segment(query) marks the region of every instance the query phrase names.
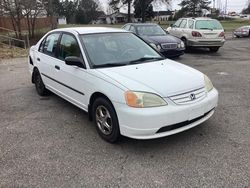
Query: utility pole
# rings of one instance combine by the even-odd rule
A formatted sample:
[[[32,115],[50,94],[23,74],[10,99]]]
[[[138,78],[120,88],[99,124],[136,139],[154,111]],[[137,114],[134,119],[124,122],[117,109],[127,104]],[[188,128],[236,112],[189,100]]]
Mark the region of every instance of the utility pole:
[[[227,12],[228,0],[226,0],[225,3],[225,14],[227,14]]]

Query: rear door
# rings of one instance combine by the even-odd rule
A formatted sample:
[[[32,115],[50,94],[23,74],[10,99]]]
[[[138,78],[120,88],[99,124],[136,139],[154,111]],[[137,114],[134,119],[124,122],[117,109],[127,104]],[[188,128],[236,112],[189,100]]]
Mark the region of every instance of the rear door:
[[[36,57],[37,58],[36,60],[40,74],[41,74],[43,81],[47,88],[56,89],[57,85],[57,83],[52,79],[55,78],[55,72],[54,74],[55,65],[58,60],[56,57],[57,55],[57,48],[60,35],[59,31],[48,35],[42,42],[39,48],[39,50]]]

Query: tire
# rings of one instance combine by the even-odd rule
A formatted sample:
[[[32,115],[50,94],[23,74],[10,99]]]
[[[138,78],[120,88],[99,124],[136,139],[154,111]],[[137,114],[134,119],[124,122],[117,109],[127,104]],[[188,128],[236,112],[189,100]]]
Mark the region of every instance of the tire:
[[[108,142],[113,143],[118,141],[120,137],[120,132],[118,120],[115,110],[111,103],[106,99],[104,98],[98,98],[94,101],[92,109],[92,116],[94,120],[96,127],[97,131],[101,138]]]
[[[43,82],[40,74],[38,70],[34,70],[34,82],[36,89],[37,93],[41,96],[46,96],[48,93],[48,91],[45,86]]]
[[[211,52],[217,52],[218,51],[220,47],[211,47],[209,48]]]
[[[184,42],[185,46],[185,50],[187,53],[190,49],[190,48],[187,44],[187,39],[186,38],[182,38],[180,39]]]

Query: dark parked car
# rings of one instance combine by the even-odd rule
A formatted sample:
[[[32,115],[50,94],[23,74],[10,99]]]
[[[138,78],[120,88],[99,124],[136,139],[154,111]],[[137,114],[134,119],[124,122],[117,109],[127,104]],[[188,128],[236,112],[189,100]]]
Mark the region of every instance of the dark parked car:
[[[167,34],[167,32],[157,24],[151,23],[128,23],[122,27],[123,29],[134,32],[136,34],[142,38],[166,57],[178,57],[184,54],[185,46],[185,44],[179,39],[171,35]]]
[[[250,25],[246,26],[243,26],[239,28],[234,31],[234,36],[238,37],[236,38],[243,37],[250,37]]]

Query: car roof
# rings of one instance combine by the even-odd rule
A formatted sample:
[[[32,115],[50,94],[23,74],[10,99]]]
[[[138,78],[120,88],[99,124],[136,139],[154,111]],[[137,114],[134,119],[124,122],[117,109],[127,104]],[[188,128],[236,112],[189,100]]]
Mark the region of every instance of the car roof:
[[[103,27],[71,27],[69,28],[62,28],[53,30],[53,31],[57,31],[64,32],[62,31],[71,32],[76,32],[80,34],[86,34],[103,33],[107,33],[124,32],[128,32],[128,31],[121,29],[117,28]]]
[[[186,19],[199,20],[216,20],[208,17],[207,17],[187,17]],[[184,17],[183,19],[185,19]]]
[[[132,25],[136,26],[145,25],[159,25],[155,23],[128,23],[125,25]]]

